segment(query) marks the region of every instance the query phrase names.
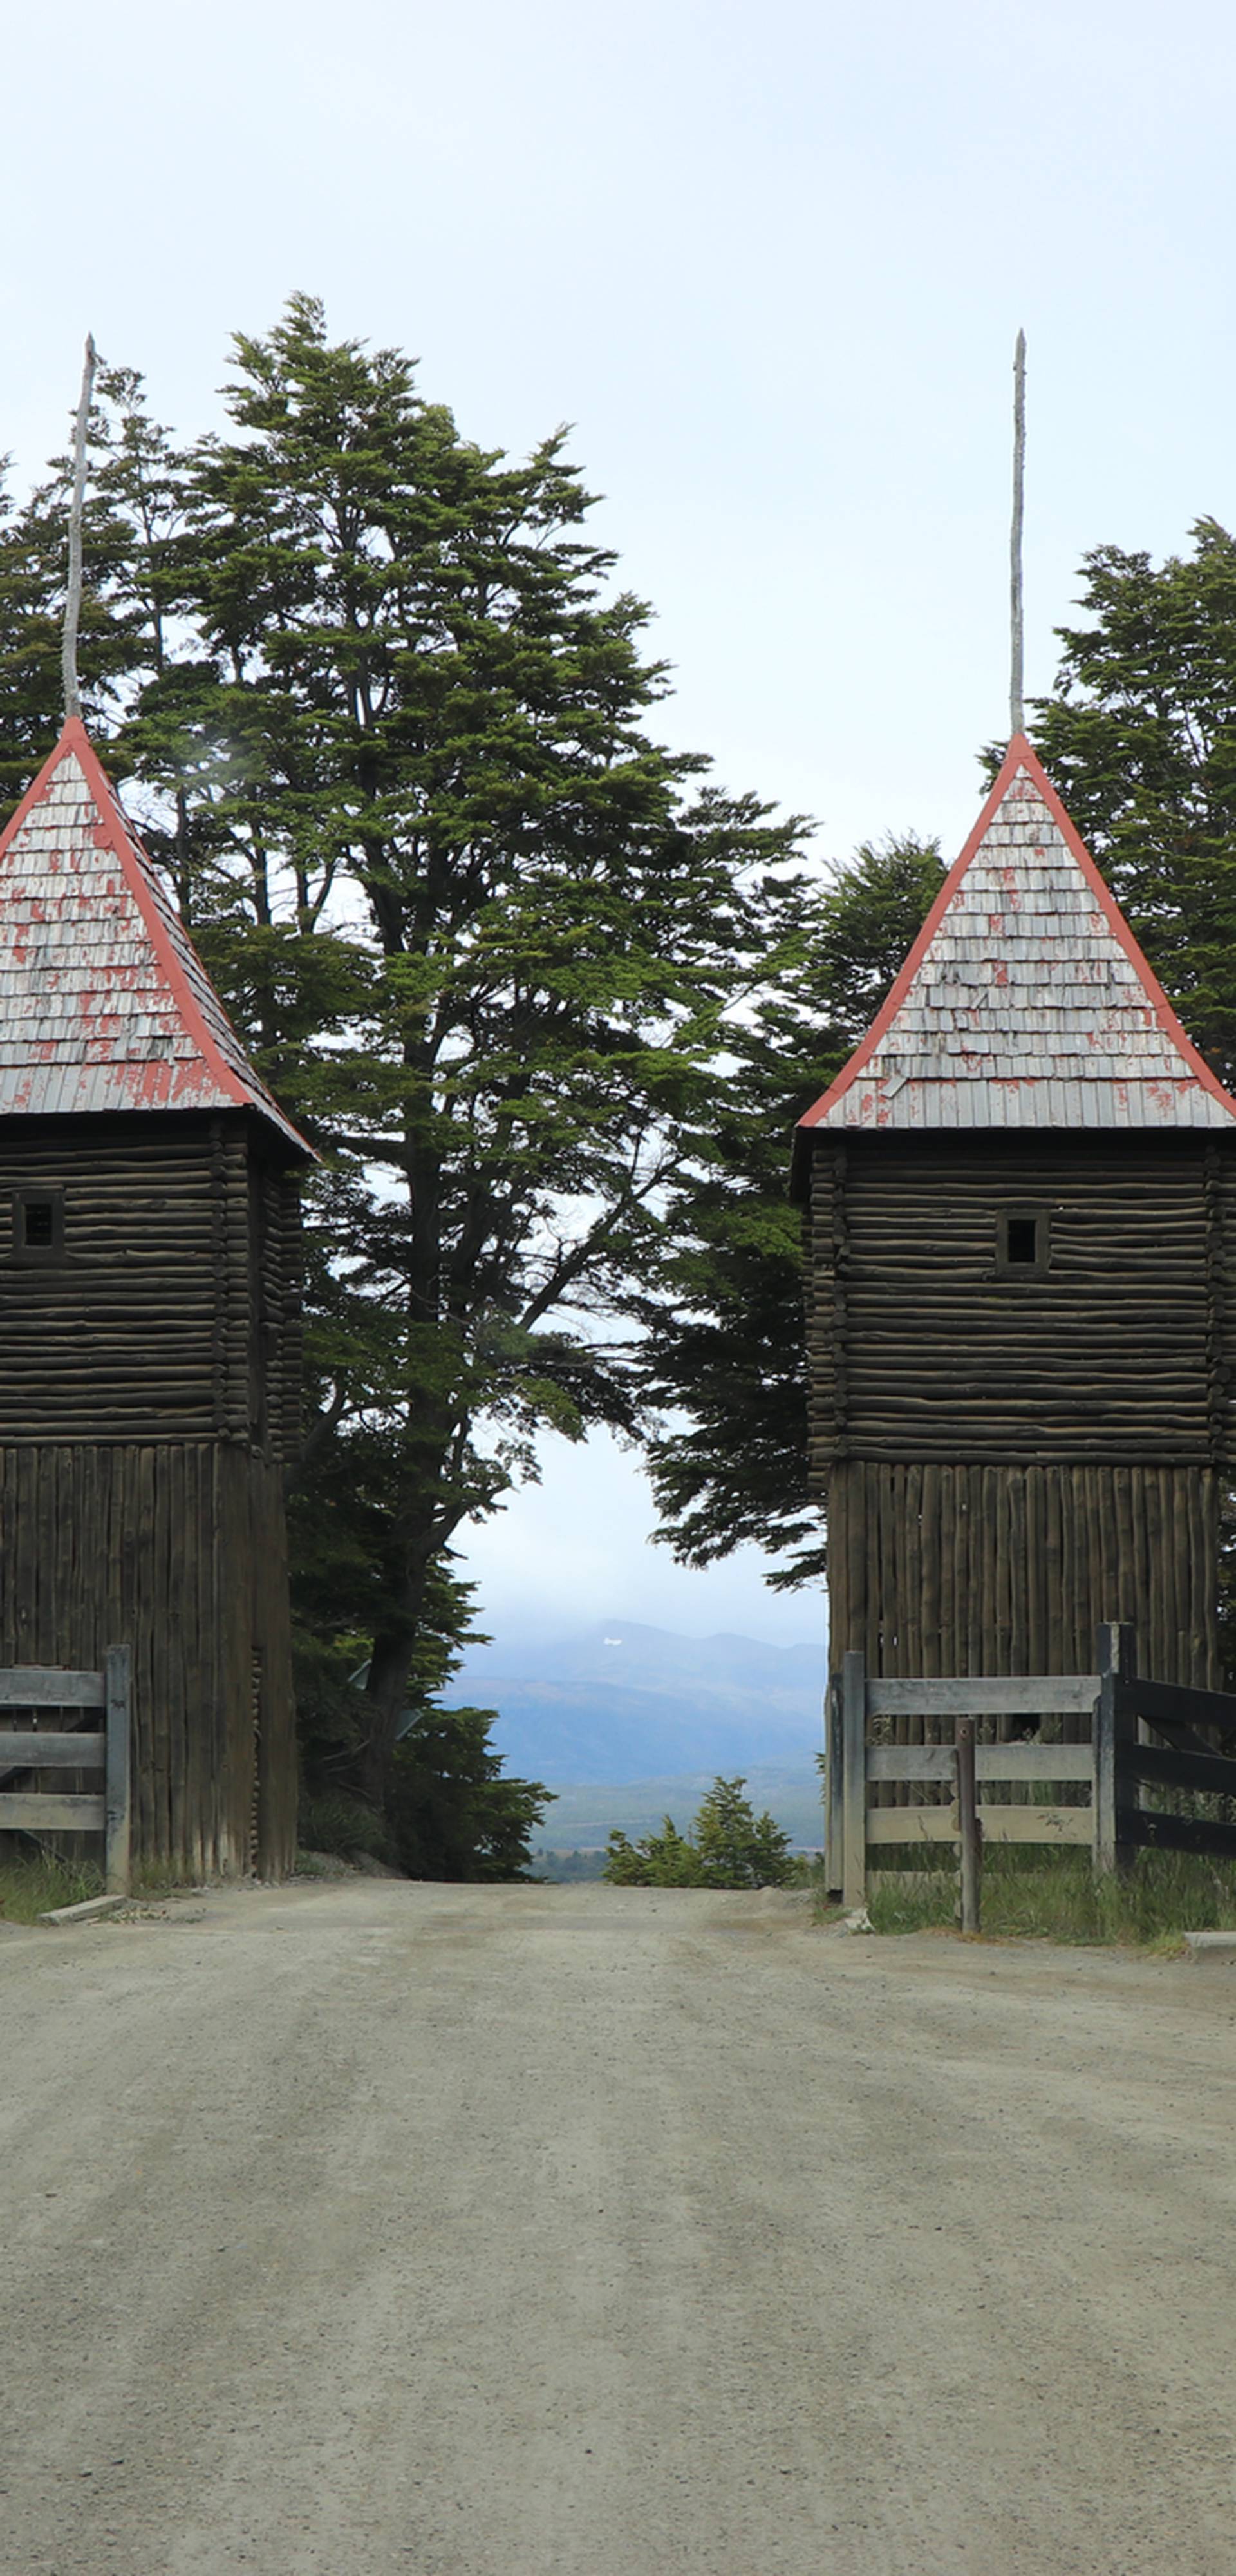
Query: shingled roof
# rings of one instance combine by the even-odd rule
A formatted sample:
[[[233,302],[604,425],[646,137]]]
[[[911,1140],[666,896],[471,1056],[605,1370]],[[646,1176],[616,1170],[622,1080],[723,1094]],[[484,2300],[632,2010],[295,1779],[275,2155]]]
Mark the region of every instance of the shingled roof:
[[[127,825],[80,720],[69,719],[53,752],[0,838],[0,1115],[76,1115],[123,1111],[254,1111],[301,1155],[309,1150],[254,1072],[154,868]]]
[[[1236,1106],[1185,1034],[1123,916],[1024,735],[1015,736],[983,811],[875,1022],[837,1079],[800,1124],[801,1145],[811,1130],[877,1132],[995,1129],[1231,1129]]]

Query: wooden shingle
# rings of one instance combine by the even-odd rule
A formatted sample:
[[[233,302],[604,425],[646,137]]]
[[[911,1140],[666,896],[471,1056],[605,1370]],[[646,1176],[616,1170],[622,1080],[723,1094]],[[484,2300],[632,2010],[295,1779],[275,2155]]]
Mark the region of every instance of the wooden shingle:
[[[802,1131],[912,1132],[964,1129],[1232,1129],[1236,1106],[1187,1037],[1027,740],[1014,738],[984,810],[873,1027],[830,1089],[801,1122]]]

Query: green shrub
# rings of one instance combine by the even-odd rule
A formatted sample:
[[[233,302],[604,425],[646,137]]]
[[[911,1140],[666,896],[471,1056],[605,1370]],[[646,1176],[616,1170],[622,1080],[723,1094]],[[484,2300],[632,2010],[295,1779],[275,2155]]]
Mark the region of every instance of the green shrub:
[[[718,1775],[699,1808],[689,1835],[681,1835],[670,1816],[664,1818],[660,1835],[647,1835],[634,1845],[618,1828],[611,1832],[603,1875],[610,1884],[750,1889],[799,1883],[802,1867],[790,1851],[790,1838],[766,1810],[757,1818],[744,1792],[744,1777],[725,1778]]]
[[[382,1860],[390,1857],[390,1838],[382,1819],[360,1799],[341,1794],[324,1793],[303,1800],[298,1831],[300,1843],[309,1851],[316,1851],[347,1859],[360,1852]]]

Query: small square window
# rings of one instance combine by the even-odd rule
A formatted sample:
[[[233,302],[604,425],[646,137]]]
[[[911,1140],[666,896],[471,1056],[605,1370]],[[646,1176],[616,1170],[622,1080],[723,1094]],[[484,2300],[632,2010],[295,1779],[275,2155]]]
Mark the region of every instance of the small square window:
[[[63,1192],[59,1189],[41,1189],[32,1186],[14,1192],[12,1244],[14,1257],[19,1261],[36,1263],[61,1260],[64,1250],[64,1211]]]
[[[996,1275],[1002,1278],[1025,1278],[1046,1276],[1050,1266],[1050,1216],[1045,1206],[1024,1205],[1001,1211],[997,1218]]]
[[[1034,1265],[1038,1257],[1038,1219],[1034,1217],[1009,1218],[1007,1228],[1007,1258],[1010,1266]]]

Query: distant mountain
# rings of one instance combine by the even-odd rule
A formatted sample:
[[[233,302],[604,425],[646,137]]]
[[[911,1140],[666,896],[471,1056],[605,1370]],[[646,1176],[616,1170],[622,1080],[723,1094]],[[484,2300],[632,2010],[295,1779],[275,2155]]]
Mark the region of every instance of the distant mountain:
[[[453,1684],[448,1704],[492,1706],[499,1713],[491,1741],[512,1773],[556,1784],[618,1784],[703,1774],[705,1786],[716,1773],[750,1772],[756,1765],[790,1765],[803,1777],[821,1743],[825,1659],[822,1645],[777,1648],[737,1635],[695,1639],[639,1624],[614,1621],[558,1636],[527,1636],[473,1649]]]

